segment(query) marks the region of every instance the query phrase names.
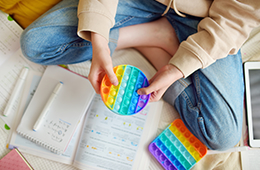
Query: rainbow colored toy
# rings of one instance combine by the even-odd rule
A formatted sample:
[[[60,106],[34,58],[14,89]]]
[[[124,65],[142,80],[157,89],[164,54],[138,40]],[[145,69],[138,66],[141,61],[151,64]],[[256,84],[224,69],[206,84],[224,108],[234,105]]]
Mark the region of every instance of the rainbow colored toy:
[[[107,75],[104,76],[101,83],[101,96],[103,101],[108,108],[114,112],[120,115],[132,115],[137,113],[143,109],[147,104],[149,102],[150,94],[148,95],[139,95],[137,94],[137,90],[143,87],[147,87],[149,84],[147,79],[143,72],[137,68],[133,66],[129,65],[120,65],[115,67],[114,66],[114,71],[118,79],[119,84],[116,86],[112,85],[110,81],[109,80]]]
[[[188,130],[184,124],[181,119],[177,119],[171,123],[149,146],[149,150],[152,154],[160,163],[166,170],[182,170],[189,169],[197,163],[200,159],[206,155],[207,149],[205,145],[200,141]]]

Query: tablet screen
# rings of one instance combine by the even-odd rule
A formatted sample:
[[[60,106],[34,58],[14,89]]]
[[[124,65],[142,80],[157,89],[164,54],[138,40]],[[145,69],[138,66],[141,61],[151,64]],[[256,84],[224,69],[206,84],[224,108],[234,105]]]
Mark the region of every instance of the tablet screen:
[[[249,70],[250,89],[251,103],[252,115],[253,133],[253,138],[256,139],[260,139],[260,70],[258,69],[251,69],[253,70]]]

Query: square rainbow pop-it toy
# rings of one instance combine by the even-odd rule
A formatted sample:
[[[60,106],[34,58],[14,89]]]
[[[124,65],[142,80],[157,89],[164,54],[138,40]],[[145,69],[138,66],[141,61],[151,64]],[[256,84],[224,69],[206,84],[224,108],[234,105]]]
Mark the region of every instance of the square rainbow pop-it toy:
[[[104,77],[101,83],[101,96],[103,101],[108,108],[114,112],[120,115],[132,115],[137,113],[143,109],[147,104],[148,103],[150,98],[150,94],[148,95],[141,95],[137,94],[137,90],[141,88],[146,87],[149,85],[148,81],[144,73],[139,69],[133,66],[129,65],[120,65],[113,68],[116,75],[118,79],[119,84],[116,86],[112,85],[106,74]]]
[[[206,155],[207,151],[207,147],[199,140],[188,130],[184,124],[181,119],[177,119],[171,123],[149,146],[149,150],[152,154],[160,163],[166,170],[184,170],[189,169],[195,165],[198,161]]]

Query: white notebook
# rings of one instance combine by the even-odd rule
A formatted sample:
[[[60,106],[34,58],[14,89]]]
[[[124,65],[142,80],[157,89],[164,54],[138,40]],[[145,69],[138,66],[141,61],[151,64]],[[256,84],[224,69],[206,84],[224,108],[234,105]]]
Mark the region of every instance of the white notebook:
[[[89,105],[95,93],[93,88],[87,78],[78,75],[68,70],[58,66],[48,66],[43,75],[34,95],[25,112],[17,129],[17,132],[21,135],[36,143],[37,143],[50,150],[56,153],[63,153],[69,143],[71,138],[75,131],[79,122],[83,116],[86,112]],[[61,81],[63,82],[63,86],[58,95],[52,105],[49,112],[43,120],[40,127],[37,131],[33,131],[33,127],[45,105],[53,91],[54,87]]]

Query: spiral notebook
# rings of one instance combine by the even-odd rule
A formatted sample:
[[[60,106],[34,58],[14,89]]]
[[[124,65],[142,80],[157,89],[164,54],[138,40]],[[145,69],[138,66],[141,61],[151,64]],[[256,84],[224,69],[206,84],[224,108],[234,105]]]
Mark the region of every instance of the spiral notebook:
[[[79,122],[83,117],[86,112],[89,105],[95,93],[93,88],[87,78],[78,75],[68,70],[58,66],[48,66],[43,75],[38,86],[34,95],[25,111],[23,116],[18,127],[17,128],[17,132],[24,137],[56,153],[63,153],[66,149],[68,144],[76,129]],[[40,114],[58,82],[63,81],[63,86],[55,100],[52,105],[48,113],[43,120],[40,127],[37,131],[33,131],[33,127]]]

